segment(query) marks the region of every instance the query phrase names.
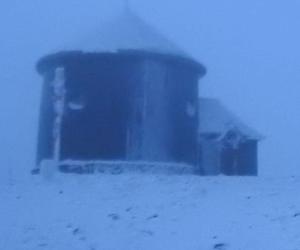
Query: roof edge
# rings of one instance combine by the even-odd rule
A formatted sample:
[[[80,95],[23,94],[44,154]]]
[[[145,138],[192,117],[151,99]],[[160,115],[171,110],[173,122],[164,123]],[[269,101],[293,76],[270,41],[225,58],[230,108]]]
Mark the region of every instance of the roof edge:
[[[205,66],[197,61],[191,58],[180,55],[176,55],[158,52],[153,51],[139,50],[119,50],[116,52],[96,52],[70,51],[63,51],[47,55],[40,58],[37,63],[36,66],[38,73],[42,74],[49,69],[64,66],[71,60],[80,60],[80,58],[87,56],[103,57],[108,56],[133,57],[139,58],[140,57],[162,60],[178,60],[182,63],[190,66],[194,68],[198,71],[200,78],[207,74],[207,70]]]

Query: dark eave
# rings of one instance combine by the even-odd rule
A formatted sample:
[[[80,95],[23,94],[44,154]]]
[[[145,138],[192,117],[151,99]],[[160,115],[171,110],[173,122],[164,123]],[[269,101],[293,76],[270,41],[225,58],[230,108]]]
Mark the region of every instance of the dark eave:
[[[67,65],[73,61],[79,61],[85,57],[97,58],[114,57],[136,59],[143,59],[141,58],[159,60],[168,62],[172,61],[173,62],[177,62],[181,64],[186,65],[197,70],[201,77],[206,74],[206,68],[200,63],[195,60],[182,56],[153,52],[138,50],[119,50],[118,52],[90,53],[79,51],[70,51],[60,52],[42,57],[37,63],[36,67],[38,72],[42,74],[52,69],[59,67],[63,67]]]

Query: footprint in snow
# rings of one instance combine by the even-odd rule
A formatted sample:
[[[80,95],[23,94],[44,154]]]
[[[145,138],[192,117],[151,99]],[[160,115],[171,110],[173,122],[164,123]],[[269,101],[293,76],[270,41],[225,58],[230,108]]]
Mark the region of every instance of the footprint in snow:
[[[87,239],[84,234],[81,228],[80,227],[76,227],[74,228],[72,224],[69,224],[65,227],[68,229],[69,229],[73,236],[77,237],[78,239],[78,240],[82,241],[86,241]]]
[[[298,212],[294,214],[293,217],[299,217],[300,216],[300,212]]]
[[[76,228],[72,230],[72,234],[75,235],[81,234],[80,233],[80,228]]]
[[[125,211],[127,212],[131,212],[133,208],[132,207],[128,207],[128,209],[127,207]]]
[[[223,243],[218,243],[214,245],[213,249],[216,250],[226,250],[227,248],[227,244]]]
[[[108,215],[108,217],[115,221],[119,220],[120,218],[120,216],[119,215],[115,213],[112,213]]]
[[[146,219],[149,220],[156,219],[160,216],[158,214],[154,214],[150,216]]]
[[[43,248],[48,246],[48,244],[46,243],[41,243],[37,245],[39,246],[37,247]]]
[[[141,234],[142,233],[145,235],[149,236],[153,236],[154,234],[154,232],[150,230],[141,230]]]

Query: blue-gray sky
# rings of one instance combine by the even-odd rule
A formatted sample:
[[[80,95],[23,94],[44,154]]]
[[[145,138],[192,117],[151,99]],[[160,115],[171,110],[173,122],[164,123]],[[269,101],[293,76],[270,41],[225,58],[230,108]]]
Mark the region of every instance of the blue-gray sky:
[[[265,175],[285,175],[300,174],[300,85],[300,36],[299,32],[300,22],[299,14],[300,4],[299,0],[253,0],[249,1],[229,0],[224,1],[198,0],[173,1],[169,0],[137,1],[131,0],[132,8],[143,18],[154,25],[183,48],[206,65],[209,72],[200,85],[202,95],[218,97],[243,119],[267,137],[260,146],[260,161],[261,173]],[[0,5],[0,28],[1,32],[0,55],[0,131],[1,149],[0,160],[8,167],[29,170],[34,163],[41,80],[35,71],[34,64],[40,56],[66,43],[81,38],[89,31],[97,28],[104,21],[119,13],[124,5],[124,1],[118,0],[59,0],[28,0],[24,1],[10,0],[1,0]]]

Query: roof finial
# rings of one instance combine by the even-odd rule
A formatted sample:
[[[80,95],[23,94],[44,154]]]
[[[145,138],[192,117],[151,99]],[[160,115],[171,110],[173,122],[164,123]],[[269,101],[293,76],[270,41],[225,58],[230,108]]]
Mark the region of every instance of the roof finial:
[[[130,11],[131,10],[130,1],[130,0],[123,0],[125,1],[124,5],[125,3],[124,8],[125,6],[125,11]]]

